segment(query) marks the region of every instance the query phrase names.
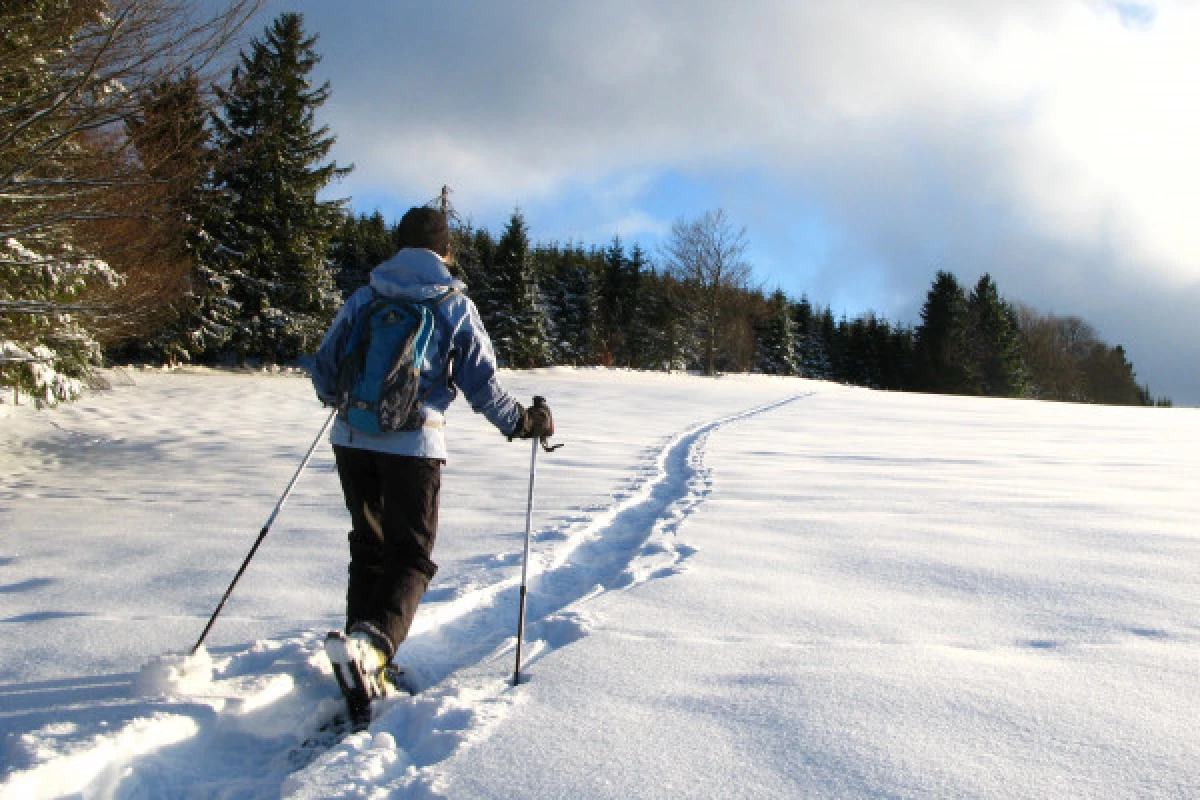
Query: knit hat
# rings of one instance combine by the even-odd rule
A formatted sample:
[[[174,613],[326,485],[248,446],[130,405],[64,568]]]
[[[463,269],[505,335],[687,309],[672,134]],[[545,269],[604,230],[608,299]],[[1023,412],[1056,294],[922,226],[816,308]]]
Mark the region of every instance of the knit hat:
[[[445,258],[450,254],[450,231],[445,214],[436,209],[425,207],[414,207],[404,214],[400,222],[397,234],[397,241],[401,248],[417,247],[430,250]]]

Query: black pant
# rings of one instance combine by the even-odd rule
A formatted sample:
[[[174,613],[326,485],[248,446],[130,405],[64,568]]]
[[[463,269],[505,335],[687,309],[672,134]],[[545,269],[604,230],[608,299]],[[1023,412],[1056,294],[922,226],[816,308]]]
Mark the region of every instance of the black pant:
[[[346,617],[347,632],[357,623],[367,623],[388,639],[393,651],[407,636],[419,602],[438,567],[431,559],[436,536],[442,461],[434,459],[393,455],[350,447],[334,446],[335,457],[347,508],[351,513],[350,554]]]

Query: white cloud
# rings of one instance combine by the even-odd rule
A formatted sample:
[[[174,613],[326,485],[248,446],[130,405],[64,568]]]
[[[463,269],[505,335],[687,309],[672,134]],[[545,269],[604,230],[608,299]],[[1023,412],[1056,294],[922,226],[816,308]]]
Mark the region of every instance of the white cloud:
[[[1139,264],[1177,283],[1200,279],[1200,227],[1192,223],[1200,180],[1200,61],[1191,56],[1200,35],[1200,11],[1191,3],[1162,3],[1144,27],[1123,24],[1133,11],[1093,2],[957,3],[880,0],[860,3],[559,3],[514,7],[447,3],[425,12],[391,4],[359,15],[353,31],[330,10],[308,9],[330,52],[336,87],[331,113],[343,147],[362,167],[355,181],[437,184],[448,174],[463,195],[489,202],[549,195],[569,185],[648,164],[686,168],[718,158],[768,161],[780,168],[806,169],[838,161],[875,165],[904,138],[930,146],[949,144],[973,160],[961,177],[961,191],[1005,192],[1028,208],[1029,224],[1068,239],[1119,238]]]
[[[637,190],[615,191],[625,175],[758,169],[794,186],[796,198],[819,209],[861,268],[839,267],[846,280],[883,275],[878,295],[915,297],[924,291],[933,269],[990,270],[1009,293],[1074,314],[1108,307],[1107,297],[1148,281],[1173,292],[1200,285],[1200,58],[1200,5],[1191,0],[1134,3],[1103,0],[863,0],[857,3],[634,0],[508,4],[445,2],[433,4],[360,3],[348,8],[308,0],[297,4],[317,32],[334,88],[328,116],[345,157],[359,165],[347,188],[423,195],[448,181],[464,208],[510,207],[596,191],[596,206],[578,234],[621,221],[635,232],[661,226],[678,212],[649,206]],[[817,277],[825,285],[840,280],[831,272]]]

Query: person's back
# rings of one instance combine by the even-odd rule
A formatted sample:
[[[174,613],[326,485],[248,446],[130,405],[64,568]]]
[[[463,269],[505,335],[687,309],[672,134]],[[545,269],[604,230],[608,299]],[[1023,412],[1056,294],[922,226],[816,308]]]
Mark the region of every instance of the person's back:
[[[418,399],[422,423],[414,429],[371,433],[355,430],[340,413],[330,435],[346,505],[352,518],[345,633],[331,632],[326,649],[352,710],[361,712],[380,689],[382,671],[408,633],[419,602],[438,568],[431,558],[436,537],[442,466],[446,458],[445,413],[458,391],[508,439],[551,436],[554,427],[548,407],[542,404],[526,410],[497,382],[494,350],[475,306],[446,266],[451,237],[444,215],[430,208],[414,208],[404,215],[398,232],[402,250],[371,272],[370,286],[354,292],[340,311],[318,350],[312,378],[318,396],[325,405],[338,406],[338,374],[355,321],[379,296],[434,300],[434,327],[420,372]]]
[[[344,419],[336,423],[331,441],[335,444],[413,456],[445,459],[444,414],[460,389],[474,410],[484,414],[506,436],[520,424],[520,405],[495,381],[496,361],[492,345],[473,302],[464,294],[465,286],[451,275],[442,256],[427,248],[407,247],[372,271],[369,286],[358,289],[347,301],[319,349],[312,377],[319,397],[328,404],[336,405],[338,366],[354,320],[379,296],[423,300],[440,300],[434,307],[435,323],[421,376],[419,396],[425,423],[418,431],[396,432],[374,436],[354,431]]]

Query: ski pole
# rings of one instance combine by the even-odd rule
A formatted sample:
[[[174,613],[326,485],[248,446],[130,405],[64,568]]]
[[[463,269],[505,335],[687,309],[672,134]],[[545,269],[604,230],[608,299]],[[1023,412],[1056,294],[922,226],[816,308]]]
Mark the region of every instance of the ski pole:
[[[524,549],[520,590],[519,613],[516,648],[516,659],[512,684],[515,688],[519,683],[522,656],[522,645],[526,608],[528,563],[529,559],[536,463],[539,441],[535,438],[532,443],[530,473],[526,519]]]
[[[249,552],[220,601],[192,650],[190,655],[195,655],[213,626],[218,616],[267,534],[303,471],[309,462],[316,448],[335,417],[337,410],[332,410],[270,515]]]
[[[512,684],[515,688],[519,684],[522,655],[523,634],[526,612],[527,584],[533,509],[537,454],[540,445],[548,453],[560,448],[563,444],[549,445],[544,437],[536,438],[532,440],[530,474],[528,493],[525,534],[520,591],[519,610],[516,649],[516,660]],[[534,407],[545,404],[544,398],[534,397]]]

